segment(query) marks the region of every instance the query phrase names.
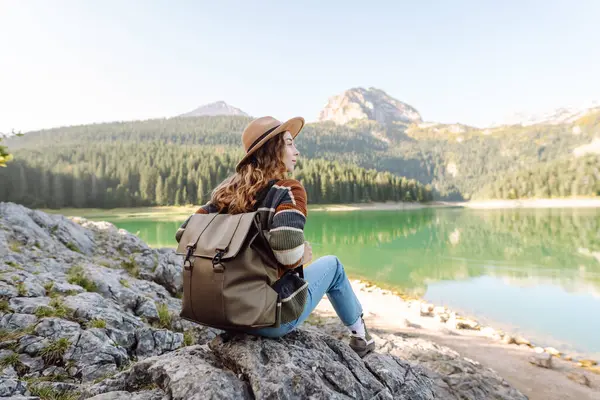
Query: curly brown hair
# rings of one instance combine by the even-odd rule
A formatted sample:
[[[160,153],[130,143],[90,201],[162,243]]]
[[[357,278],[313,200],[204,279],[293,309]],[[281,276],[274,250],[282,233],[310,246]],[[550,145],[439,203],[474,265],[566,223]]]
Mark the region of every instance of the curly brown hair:
[[[211,198],[211,203],[218,208],[220,212],[226,209],[228,213],[233,214],[248,212],[253,210],[256,203],[255,197],[258,192],[267,185],[270,180],[277,179],[284,179],[288,173],[283,158],[285,149],[284,132],[275,136],[269,140],[252,155],[247,163],[240,167],[238,172],[226,179],[213,190]]]

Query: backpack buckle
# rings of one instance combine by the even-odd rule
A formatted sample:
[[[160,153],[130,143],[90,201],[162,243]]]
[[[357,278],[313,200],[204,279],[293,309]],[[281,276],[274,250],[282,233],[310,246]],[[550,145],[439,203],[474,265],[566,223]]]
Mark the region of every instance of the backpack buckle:
[[[194,247],[192,246],[187,246],[187,250],[185,260],[184,258],[184,263],[183,265],[185,270],[191,270],[192,268],[192,262],[191,260],[194,249]]]
[[[221,250],[217,249],[217,254],[213,257],[212,261],[213,269],[216,272],[223,272],[224,270],[224,266],[221,261],[223,256],[225,255],[226,250]]]

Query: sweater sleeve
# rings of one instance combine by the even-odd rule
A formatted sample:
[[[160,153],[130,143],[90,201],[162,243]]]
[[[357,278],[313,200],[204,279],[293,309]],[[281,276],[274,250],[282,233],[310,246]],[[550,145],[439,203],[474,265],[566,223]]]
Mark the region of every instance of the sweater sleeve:
[[[269,232],[269,243],[277,260],[286,268],[294,268],[301,264],[304,253],[304,230],[307,214],[307,196],[304,188],[299,181],[291,179],[285,179],[277,182],[274,186],[277,190],[277,199],[274,214]]]

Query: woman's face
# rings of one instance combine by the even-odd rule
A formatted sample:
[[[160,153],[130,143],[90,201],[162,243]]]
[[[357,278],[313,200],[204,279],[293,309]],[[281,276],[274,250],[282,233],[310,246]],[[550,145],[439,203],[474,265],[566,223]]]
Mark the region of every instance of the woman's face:
[[[288,172],[293,172],[296,164],[299,153],[295,145],[294,140],[290,132],[286,131],[283,136],[285,145],[285,149],[284,153],[283,160],[286,166]]]

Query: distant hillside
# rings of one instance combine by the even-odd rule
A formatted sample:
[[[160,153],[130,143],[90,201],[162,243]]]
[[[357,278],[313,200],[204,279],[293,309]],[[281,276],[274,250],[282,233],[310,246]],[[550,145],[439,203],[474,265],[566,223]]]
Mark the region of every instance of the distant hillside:
[[[489,198],[504,199],[545,198],[578,197],[587,197],[600,196],[600,155],[589,154],[584,156],[574,158],[569,157],[546,163],[540,163],[506,175],[485,185],[474,197],[484,199]]]
[[[212,103],[201,106],[187,113],[180,115],[180,117],[188,117],[211,116],[250,116],[240,109],[232,106],[223,101],[218,101]]]
[[[540,165],[595,151],[595,140],[600,139],[600,111],[588,113],[573,121],[558,124],[516,125],[482,129],[460,124],[424,123],[412,113],[415,123],[402,122],[401,117],[396,116],[391,126],[369,119],[354,119],[342,125],[331,120],[307,124],[297,140],[302,160],[314,159],[391,173],[399,177],[414,179],[424,185],[431,185],[435,198],[453,200],[468,199],[489,183],[534,165]],[[238,158],[241,146],[240,134],[251,118],[242,116],[205,116],[96,124],[52,129],[27,133],[24,137],[7,139],[6,143],[17,159],[32,165],[39,165],[37,152],[55,154],[58,159],[61,154],[83,147],[95,158],[120,146],[137,145],[140,151],[158,151],[166,145],[176,148],[208,148],[223,156]],[[79,165],[74,155],[70,164],[63,164],[55,159],[49,160],[48,168],[55,168],[52,161],[69,173]],[[136,162],[136,154],[125,154],[119,162],[126,165]],[[167,160],[164,165],[157,165],[166,177],[169,173]],[[115,182],[126,182],[128,175],[122,172]],[[0,173],[17,173],[10,165]]]

